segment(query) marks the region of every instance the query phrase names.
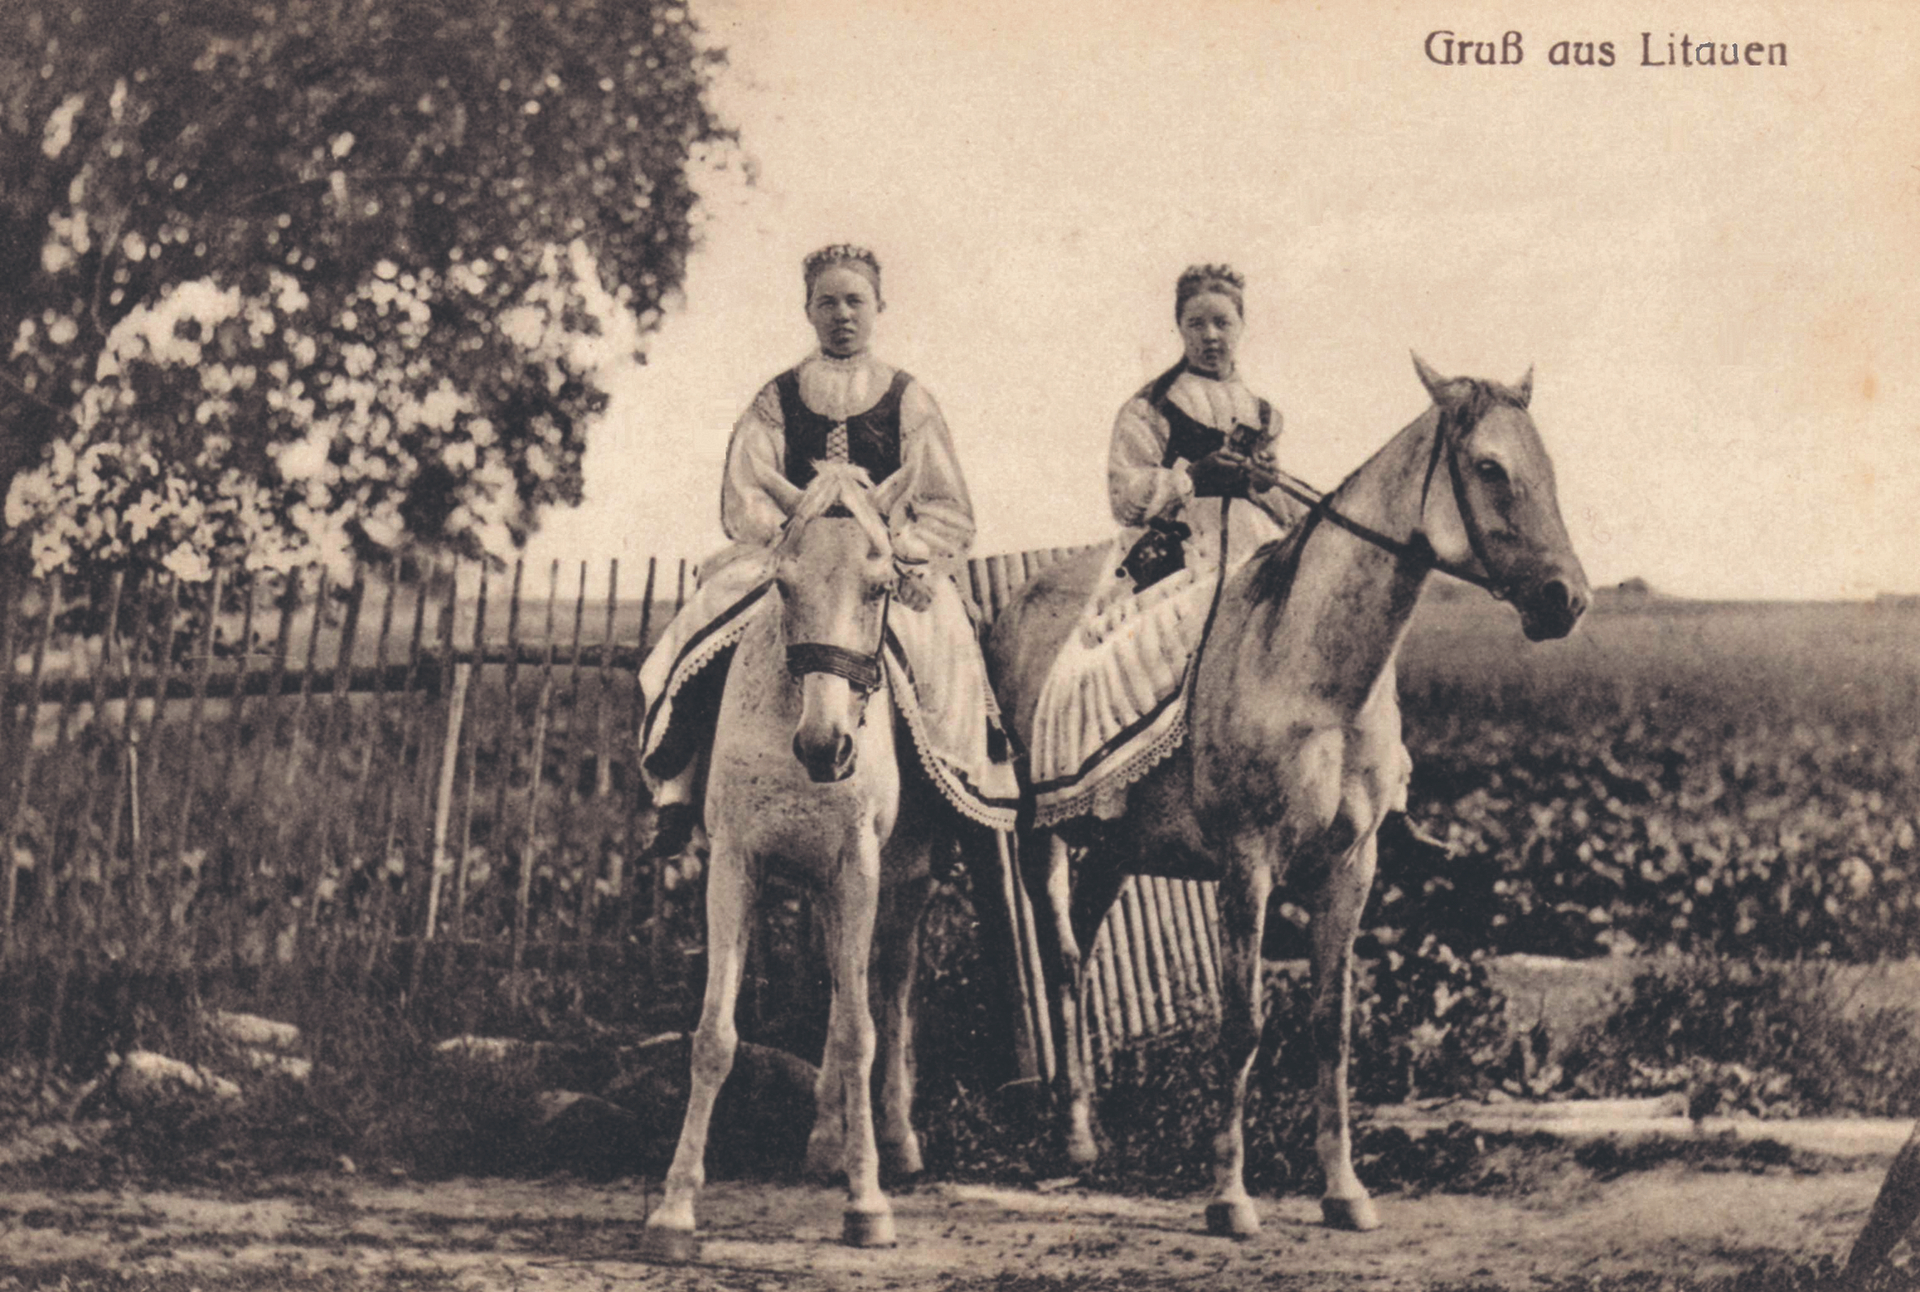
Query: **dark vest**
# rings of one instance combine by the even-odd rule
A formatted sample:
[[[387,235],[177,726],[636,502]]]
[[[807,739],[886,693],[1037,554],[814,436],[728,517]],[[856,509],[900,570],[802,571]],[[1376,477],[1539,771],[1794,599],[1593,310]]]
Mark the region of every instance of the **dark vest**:
[[[887,390],[872,407],[845,420],[850,462],[865,468],[876,485],[899,469],[901,462],[900,407],[904,390],[912,379],[906,371],[897,371]],[[826,458],[828,436],[837,423],[807,406],[800,394],[798,369],[789,369],[775,379],[783,414],[786,478],[797,487],[805,489],[815,476],[815,463]]]
[[[1220,449],[1227,441],[1227,433],[1198,421],[1173,402],[1170,397],[1171,387],[1186,370],[1183,360],[1154,381],[1145,391],[1149,403],[1168,423],[1169,435],[1161,466],[1170,468],[1180,461],[1195,462]],[[1267,399],[1256,397],[1261,421],[1257,428],[1236,426],[1233,431],[1237,440],[1252,436],[1256,431],[1261,439],[1266,436],[1273,420],[1273,411]]]

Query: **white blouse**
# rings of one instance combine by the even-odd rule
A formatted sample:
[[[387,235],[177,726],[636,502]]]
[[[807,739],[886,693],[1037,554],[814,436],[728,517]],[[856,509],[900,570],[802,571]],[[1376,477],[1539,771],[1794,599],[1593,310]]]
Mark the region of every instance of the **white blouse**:
[[[897,555],[912,560],[964,558],[976,532],[972,506],[948,430],[933,398],[915,379],[902,391],[900,407],[900,469],[876,490],[876,502],[888,521]],[[786,477],[784,418],[776,382],[768,381],[734,427],[722,489],[721,518],[727,536],[740,544],[772,545],[803,492]],[[866,355],[841,360],[817,351],[798,366],[799,395],[809,409],[836,422],[871,409],[888,391],[897,369]]]
[[[1138,527],[1158,517],[1179,518],[1194,495],[1188,462],[1182,459],[1170,467],[1162,465],[1170,434],[1170,426],[1143,390],[1121,408],[1112,431],[1109,458],[1109,497],[1115,519],[1124,526]],[[1201,424],[1230,434],[1236,425],[1260,426],[1259,400],[1237,376],[1221,380],[1187,370],[1177,378],[1167,393],[1170,401]],[[1284,528],[1291,524],[1298,509],[1290,498],[1276,489],[1249,499]],[[1276,438],[1281,430],[1280,413],[1275,409],[1268,429]]]

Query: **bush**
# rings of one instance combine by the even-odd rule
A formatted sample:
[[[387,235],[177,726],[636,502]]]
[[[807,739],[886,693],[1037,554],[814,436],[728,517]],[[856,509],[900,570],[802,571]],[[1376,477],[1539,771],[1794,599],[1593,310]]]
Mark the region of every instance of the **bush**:
[[[1855,961],[1920,954],[1920,660],[1909,616],[1850,605],[1730,605],[1653,602],[1632,610],[1603,606],[1564,644],[1528,647],[1499,609],[1464,603],[1423,610],[1403,654],[1402,695],[1415,771],[1410,793],[1413,815],[1448,831],[1459,855],[1440,875],[1381,876],[1382,888],[1421,898],[1457,949],[1578,956],[1623,951],[1832,956]]]
[[[1454,1174],[1465,1164],[1439,1139],[1415,1151],[1400,1130],[1365,1128],[1364,1106],[1416,1098],[1480,1094],[1510,1074],[1511,1035],[1505,1020],[1506,1001],[1489,982],[1483,965],[1463,958],[1430,936],[1411,952],[1387,951],[1383,960],[1356,964],[1349,1085],[1355,1104],[1356,1162],[1370,1162],[1369,1186],[1417,1183]],[[1118,1051],[1099,1093],[1097,1115],[1112,1148],[1094,1176],[1103,1185],[1178,1192],[1205,1187],[1211,1167],[1208,1150],[1222,1114],[1229,1083],[1213,1025],[1201,1025],[1147,1036]],[[1317,1187],[1314,1094],[1317,1072],[1310,1027],[1312,989],[1307,975],[1290,966],[1270,966],[1267,983],[1268,1019],[1249,1087],[1245,1116],[1249,1188],[1270,1193]]]
[[[1780,1116],[1836,1113],[1905,1117],[1919,1113],[1920,1015],[1907,1005],[1858,1004],[1850,1000],[1832,966],[1815,963],[1691,958],[1649,969],[1636,978],[1617,1012],[1575,1039],[1561,1065],[1573,1089],[1598,1096],[1686,1092],[1694,1117],[1734,1113]]]

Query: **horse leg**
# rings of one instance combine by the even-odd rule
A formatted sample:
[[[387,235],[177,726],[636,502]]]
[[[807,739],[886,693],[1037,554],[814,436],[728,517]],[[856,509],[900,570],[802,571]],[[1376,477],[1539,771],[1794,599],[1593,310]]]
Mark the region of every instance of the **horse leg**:
[[[920,1175],[924,1169],[920,1145],[911,1120],[915,1084],[912,997],[916,980],[923,922],[933,891],[932,875],[923,875],[886,885],[882,894],[877,925],[874,963],[879,1007],[876,1020],[881,1071],[878,1137],[885,1170],[892,1176],[903,1178]]]
[[[645,1245],[662,1257],[689,1260],[696,1254],[694,1200],[704,1181],[704,1156],[714,1103],[732,1066],[738,1040],[734,1014],[748,946],[754,906],[755,881],[744,859],[716,846],[715,863],[709,872],[707,899],[708,972],[701,1018],[693,1039],[689,1102],[674,1157],[666,1179],[663,1201],[647,1219]]]
[[[1262,941],[1264,921],[1273,884],[1272,869],[1249,855],[1250,848],[1237,845],[1219,887],[1222,1009],[1220,1024],[1219,1063],[1226,1096],[1214,1142],[1214,1196],[1206,1208],[1206,1226],[1211,1234],[1236,1238],[1252,1238],[1260,1229],[1259,1215],[1245,1187],[1244,1108],[1253,1066],[1265,1023]]]
[[[932,895],[933,881],[929,875],[884,886],[876,925],[873,968],[879,1005],[876,1019],[877,1061],[881,1067],[878,1139],[886,1172],[913,1177],[924,1170],[919,1142],[911,1122],[914,1080],[912,996],[916,979],[921,928]],[[829,1038],[816,1086],[816,1117],[806,1150],[804,1176],[814,1182],[829,1182],[840,1173],[845,1150],[846,1111],[843,1076],[839,1068],[840,1049],[830,1042],[840,1024],[841,1000],[835,992],[830,1010],[827,1032]]]
[[[879,900],[880,864],[878,840],[868,833],[858,840],[836,870],[827,899],[827,933],[834,1005],[831,1011],[834,1027],[827,1044],[839,1051],[826,1060],[840,1072],[839,1088],[845,1111],[844,1166],[850,1199],[844,1216],[843,1241],[855,1247],[891,1246],[895,1241],[891,1209],[879,1183],[879,1165],[870,1084],[877,1042],[870,1004],[868,974]]]
[[[825,1046],[815,1088],[816,1114],[804,1157],[803,1178],[816,1183],[830,1183],[840,1174],[844,1156],[846,1112],[843,1077],[839,1066],[840,1050],[835,1043],[841,1023],[842,1004],[837,990],[831,993]]]
[[[1049,976],[1056,1031],[1056,1100],[1066,1109],[1065,1152],[1070,1165],[1085,1166],[1097,1161],[1099,1153],[1092,1117],[1093,1074],[1087,1070],[1079,1043],[1087,959],[1082,949],[1083,930],[1090,948],[1092,935],[1117,896],[1123,876],[1083,864],[1080,888],[1073,887],[1069,846],[1057,834],[1028,834],[1021,839],[1021,858],[1034,857],[1043,838],[1048,848],[1044,871],[1037,875],[1023,865],[1029,877],[1040,879],[1038,890],[1029,882],[1030,892],[1045,915],[1035,923],[1043,965],[1052,971]]]
[[[1313,994],[1310,1031],[1317,1056],[1316,1148],[1327,1186],[1323,1199],[1323,1220],[1330,1227],[1362,1231],[1375,1229],[1381,1224],[1377,1209],[1353,1170],[1348,1082],[1353,986],[1353,944],[1376,867],[1375,841],[1371,831],[1335,864],[1321,887],[1321,898],[1311,923]]]

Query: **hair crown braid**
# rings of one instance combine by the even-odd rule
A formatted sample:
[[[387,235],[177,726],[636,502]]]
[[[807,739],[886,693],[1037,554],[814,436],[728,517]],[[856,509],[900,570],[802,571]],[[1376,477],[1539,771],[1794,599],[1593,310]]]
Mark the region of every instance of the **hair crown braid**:
[[[1227,264],[1194,264],[1185,269],[1176,282],[1176,320],[1189,299],[1204,292],[1219,292],[1233,301],[1237,311],[1244,317],[1244,276]]]
[[[851,268],[867,277],[873,283],[877,302],[880,297],[881,266],[872,250],[852,244],[840,243],[823,247],[805,257],[803,264],[804,282],[809,302],[815,282],[827,270],[842,266]]]

